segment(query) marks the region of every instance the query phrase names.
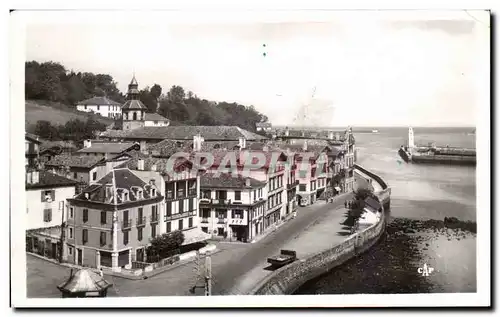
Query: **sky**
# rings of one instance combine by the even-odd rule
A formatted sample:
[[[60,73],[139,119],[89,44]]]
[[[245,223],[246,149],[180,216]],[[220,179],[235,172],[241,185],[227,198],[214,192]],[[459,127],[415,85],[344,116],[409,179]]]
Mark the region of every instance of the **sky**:
[[[57,61],[70,70],[110,74],[118,84],[119,89],[125,92],[134,71],[140,88],[158,83],[166,91],[173,85],[179,85],[203,98],[216,101],[233,101],[246,105],[253,105],[276,125],[302,124],[328,126],[475,126],[478,105],[477,86],[478,67],[490,62],[480,60],[478,31],[488,31],[489,21],[481,21],[462,11],[453,19],[429,19],[427,15],[410,19],[364,17],[315,21],[255,22],[238,23],[234,22],[171,23],[158,19],[150,23],[132,19],[101,24],[94,19],[68,23],[46,21],[30,23],[26,29],[26,60]]]

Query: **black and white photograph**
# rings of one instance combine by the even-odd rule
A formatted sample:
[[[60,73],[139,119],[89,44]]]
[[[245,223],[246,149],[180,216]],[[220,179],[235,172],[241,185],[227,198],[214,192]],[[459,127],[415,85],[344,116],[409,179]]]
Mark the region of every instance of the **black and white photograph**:
[[[11,294],[13,307],[317,307],[490,306],[491,278],[490,50],[491,14],[488,10],[431,10],[239,11],[153,10],[149,11],[15,10],[10,13],[10,77]]]

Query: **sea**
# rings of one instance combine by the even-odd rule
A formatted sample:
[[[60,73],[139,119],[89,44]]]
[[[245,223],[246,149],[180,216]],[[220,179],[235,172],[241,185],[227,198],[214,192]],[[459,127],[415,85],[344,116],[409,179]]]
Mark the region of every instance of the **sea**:
[[[415,164],[405,163],[398,155],[399,146],[408,144],[408,128],[372,128],[378,130],[378,133],[365,132],[357,133],[353,128],[357,151],[357,163],[381,176],[391,186],[391,218],[405,218],[426,220],[431,219],[442,220],[446,217],[455,217],[461,220],[476,221],[476,166],[462,166]],[[426,245],[426,261],[439,268],[442,274],[436,274],[432,280],[434,292],[474,292],[476,287],[476,241],[474,236],[460,239],[448,238],[444,235],[438,235]],[[427,145],[432,142],[439,146],[476,148],[476,141],[473,128],[422,128],[414,127],[415,141],[416,145]],[[332,271],[304,285],[296,294],[327,294],[342,293],[343,275]],[[389,291],[389,293],[398,293],[397,288]],[[375,283],[385,283],[383,280]]]

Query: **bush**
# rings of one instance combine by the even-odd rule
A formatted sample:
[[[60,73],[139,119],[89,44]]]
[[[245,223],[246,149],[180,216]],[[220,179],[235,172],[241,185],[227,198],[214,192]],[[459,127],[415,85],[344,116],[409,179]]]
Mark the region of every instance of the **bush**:
[[[151,244],[148,248],[147,252],[149,257],[163,259],[171,256],[175,253],[178,253],[181,246],[184,241],[184,234],[180,231],[175,231],[171,233],[166,233],[156,237],[150,240]]]

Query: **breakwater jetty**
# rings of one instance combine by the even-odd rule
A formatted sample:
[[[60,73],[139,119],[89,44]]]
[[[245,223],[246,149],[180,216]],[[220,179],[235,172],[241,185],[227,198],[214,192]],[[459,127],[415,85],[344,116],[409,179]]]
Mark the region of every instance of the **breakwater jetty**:
[[[408,134],[408,146],[401,146],[398,152],[400,156],[405,162],[410,163],[446,164],[469,165],[476,165],[476,150],[468,148],[435,146],[436,145],[426,146],[415,146],[413,129],[410,126]]]
[[[389,217],[390,197],[391,189],[379,176],[372,173],[359,165],[355,164],[353,168],[362,171],[363,175],[368,175],[371,181],[377,182],[378,187],[382,189],[375,192],[383,206],[380,220],[362,231],[351,235],[339,243],[332,245],[332,247],[294,262],[279,269],[268,275],[254,287],[250,294],[255,295],[275,295],[292,294],[301,286],[308,281],[313,279],[344,263],[350,259],[370,249],[379,239],[383,234]]]

